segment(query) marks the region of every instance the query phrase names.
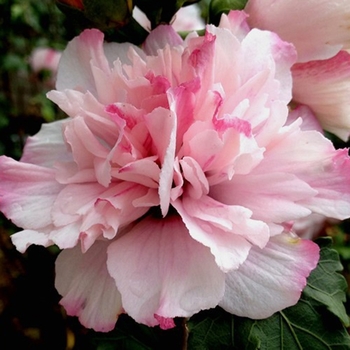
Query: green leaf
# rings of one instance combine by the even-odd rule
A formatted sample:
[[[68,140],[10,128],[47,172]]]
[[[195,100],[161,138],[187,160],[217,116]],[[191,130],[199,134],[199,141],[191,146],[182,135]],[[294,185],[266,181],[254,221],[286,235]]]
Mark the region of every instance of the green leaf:
[[[183,319],[177,319],[175,320],[177,327],[169,330],[163,330],[158,327],[149,327],[137,323],[130,317],[124,314],[119,317],[119,319],[114,330],[108,333],[101,333],[90,330],[87,336],[87,340],[89,344],[93,345],[93,349],[98,350],[114,350],[118,349],[137,350],[146,350],[181,349],[184,336],[184,328]]]
[[[317,268],[309,276],[307,285],[303,292],[304,295],[309,298],[317,301],[324,305],[347,326],[349,326],[349,318],[347,314],[343,303],[346,301],[346,297],[347,283],[344,277],[338,272],[343,270],[343,267],[340,262],[338,253],[333,249],[331,248],[332,242],[330,238],[324,238],[317,241],[321,248],[320,255],[320,260]]]
[[[252,320],[231,315],[219,308],[203,312],[191,318],[188,325],[190,331],[188,345],[188,350],[223,350],[227,349],[238,350],[269,350],[273,349],[290,350],[334,350],[350,349],[350,338],[346,330],[339,320],[325,309],[320,309],[312,302],[301,299],[297,305],[277,313],[265,320]]]
[[[341,270],[338,254],[330,246],[331,242],[327,239],[322,239],[317,241],[321,249],[319,263],[308,279],[308,284],[299,301],[296,305],[285,309],[264,320],[253,320],[231,315],[219,308],[202,312],[192,317],[188,323],[189,333],[188,350],[222,350],[226,349],[241,350],[269,350],[273,349],[296,350],[316,350],[350,349],[350,336],[341,321],[347,321],[347,316],[342,302],[345,298],[345,287],[343,277],[337,272]]]
[[[188,345],[188,350],[231,350],[235,349],[239,350],[246,349],[259,349],[261,344],[259,337],[251,332],[252,326],[252,320],[234,316],[217,307],[217,308],[200,312],[199,314],[195,315],[189,320],[188,325],[189,332]]]
[[[86,17],[94,23],[99,25],[99,28],[117,27],[116,28],[124,26],[128,22],[132,15],[133,4],[132,0],[83,0],[84,8],[84,12]]]

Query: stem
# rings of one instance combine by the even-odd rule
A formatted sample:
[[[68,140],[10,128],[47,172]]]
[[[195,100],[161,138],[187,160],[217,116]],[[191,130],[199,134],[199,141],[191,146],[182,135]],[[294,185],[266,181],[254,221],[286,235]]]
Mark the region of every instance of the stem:
[[[182,349],[180,350],[187,350],[188,340],[189,334],[189,330],[187,326],[187,318],[183,318],[182,323],[183,334]]]

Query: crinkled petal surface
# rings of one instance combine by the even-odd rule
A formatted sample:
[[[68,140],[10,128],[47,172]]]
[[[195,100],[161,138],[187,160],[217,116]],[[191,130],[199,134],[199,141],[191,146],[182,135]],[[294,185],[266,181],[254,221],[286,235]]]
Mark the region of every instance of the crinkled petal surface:
[[[319,249],[317,245],[311,241],[303,240],[289,234],[282,234],[272,238],[263,250],[259,248],[255,247],[251,249],[249,256],[245,263],[237,271],[232,271],[226,275],[226,281],[225,294],[223,299],[219,305],[229,312],[236,315],[247,317],[254,319],[262,319],[270,316],[274,313],[285,308],[296,304],[300,297],[302,291],[306,284],[306,279],[312,270],[316,267],[319,257]]]

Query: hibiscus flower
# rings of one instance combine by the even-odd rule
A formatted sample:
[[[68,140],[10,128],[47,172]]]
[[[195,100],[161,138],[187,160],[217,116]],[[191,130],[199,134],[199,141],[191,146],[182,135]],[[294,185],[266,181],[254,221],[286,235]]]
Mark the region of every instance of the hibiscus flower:
[[[97,30],[87,30],[71,41],[63,54],[58,71],[57,89],[47,94],[69,117],[65,120],[44,125],[41,131],[27,142],[22,159],[18,162],[6,157],[0,157],[0,209],[16,224],[25,229],[11,236],[19,251],[24,251],[30,244],[57,245],[62,249],[56,263],[56,287],[62,297],[61,303],[70,315],[78,316],[83,325],[102,331],[112,330],[119,314],[125,312],[138,322],[151,326],[172,327],[174,317],[189,317],[198,311],[219,305],[231,313],[256,319],[264,318],[297,302],[311,270],[316,266],[319,256],[318,246],[310,241],[301,239],[288,229],[289,223],[314,213],[342,219],[350,216],[349,170],[350,161],[346,150],[335,150],[330,142],[316,130],[303,130],[302,121],[308,114],[308,109],[300,109],[295,121],[287,122],[292,84],[290,68],[296,60],[295,48],[271,32],[248,28],[245,13],[237,11],[223,17],[218,27],[208,25],[204,37],[191,32],[184,41],[170,26],[159,26],[149,35],[142,50],[130,44],[104,43],[103,34]]]

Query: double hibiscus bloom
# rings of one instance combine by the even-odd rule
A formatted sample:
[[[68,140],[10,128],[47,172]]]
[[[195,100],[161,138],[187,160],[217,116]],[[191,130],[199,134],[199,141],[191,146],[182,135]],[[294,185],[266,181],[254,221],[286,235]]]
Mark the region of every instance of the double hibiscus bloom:
[[[38,134],[28,139],[20,163],[3,155],[0,159],[0,210],[24,231],[12,235],[13,242],[21,252],[31,244],[47,246],[55,244],[62,249],[56,263],[56,288],[63,297],[61,301],[68,314],[78,316],[82,324],[98,331],[108,331],[114,328],[118,315],[125,312],[142,324],[172,328],[174,317],[189,317],[198,311],[219,305],[230,313],[255,319],[264,318],[297,302],[310,272],[316,266],[319,256],[318,246],[311,241],[299,239],[293,232],[293,223],[314,213],[343,220],[350,216],[350,161],[346,150],[338,150],[319,132],[308,127],[314,117],[307,107],[289,110],[292,88],[291,66],[296,62],[296,49],[272,32],[249,28],[245,12],[235,11],[222,18],[219,27],[208,25],[204,37],[191,32],[184,41],[170,26],[158,26],[149,36],[141,49],[131,44],[104,43],[103,34],[97,30],[87,30],[70,42],[62,57],[58,71],[57,89],[47,94],[69,117],[64,120],[44,125]]]

